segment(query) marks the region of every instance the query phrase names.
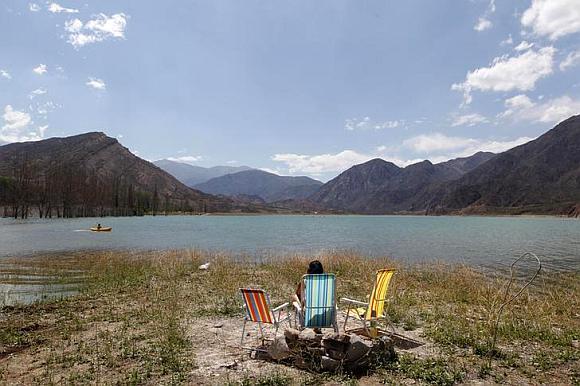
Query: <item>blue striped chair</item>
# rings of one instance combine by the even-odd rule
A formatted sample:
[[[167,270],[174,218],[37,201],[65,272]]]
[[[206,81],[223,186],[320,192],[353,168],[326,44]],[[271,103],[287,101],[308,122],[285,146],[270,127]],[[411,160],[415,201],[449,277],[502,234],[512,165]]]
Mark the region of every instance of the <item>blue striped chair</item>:
[[[296,309],[296,313],[299,319],[299,324],[300,328],[332,328],[338,333],[337,316],[336,293],[336,279],[334,274],[310,274],[302,276],[301,296],[302,302],[297,301],[293,303]]]

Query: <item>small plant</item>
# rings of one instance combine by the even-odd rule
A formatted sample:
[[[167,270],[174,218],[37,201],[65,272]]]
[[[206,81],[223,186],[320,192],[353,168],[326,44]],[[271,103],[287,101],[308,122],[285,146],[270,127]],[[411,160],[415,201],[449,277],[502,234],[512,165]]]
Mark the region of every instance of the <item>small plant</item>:
[[[463,380],[463,372],[459,370],[442,358],[429,359],[422,359],[416,358],[407,354],[399,357],[399,360],[385,369],[389,372],[408,378],[425,381],[430,384],[445,386],[454,384]]]

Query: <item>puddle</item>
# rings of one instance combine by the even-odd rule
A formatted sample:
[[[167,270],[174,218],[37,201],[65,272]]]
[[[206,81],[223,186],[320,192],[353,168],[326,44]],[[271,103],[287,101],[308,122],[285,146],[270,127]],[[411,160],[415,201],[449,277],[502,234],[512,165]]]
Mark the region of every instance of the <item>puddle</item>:
[[[45,271],[30,266],[10,264],[0,264],[0,307],[5,306],[11,306],[60,299],[77,294],[83,279],[81,271],[65,270],[60,270],[58,274],[53,270]]]
[[[12,284],[0,283],[0,306],[12,306],[22,304],[31,304],[36,302],[60,299],[78,294],[78,284]]]

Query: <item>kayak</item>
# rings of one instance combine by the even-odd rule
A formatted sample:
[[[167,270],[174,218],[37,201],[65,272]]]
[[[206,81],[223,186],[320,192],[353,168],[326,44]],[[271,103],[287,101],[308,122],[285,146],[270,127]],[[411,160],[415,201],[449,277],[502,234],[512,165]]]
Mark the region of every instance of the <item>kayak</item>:
[[[99,228],[95,227],[91,227],[90,230],[94,232],[110,232],[112,229],[112,227],[101,227]]]

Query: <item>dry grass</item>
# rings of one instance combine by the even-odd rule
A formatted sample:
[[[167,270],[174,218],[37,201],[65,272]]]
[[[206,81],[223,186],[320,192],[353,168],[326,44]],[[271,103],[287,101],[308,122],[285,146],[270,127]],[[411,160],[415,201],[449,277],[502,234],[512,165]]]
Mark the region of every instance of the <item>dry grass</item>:
[[[186,337],[184,323],[194,317],[238,318],[243,311],[237,288],[251,286],[261,287],[269,292],[273,303],[287,301],[312,256],[288,256],[257,263],[250,261],[233,261],[227,255],[195,251],[77,253],[65,256],[37,257],[25,260],[26,272],[48,273],[62,280],[81,274],[84,278],[80,294],[64,300],[17,307],[4,307],[0,322],[0,380],[9,383],[137,384],[146,383],[194,383],[202,381],[191,377],[196,365],[195,351]],[[417,359],[404,354],[398,364],[383,369],[379,376],[380,381],[397,383],[409,378],[426,383],[451,384],[460,380],[483,379],[509,383],[579,383],[579,350],[574,345],[580,338],[580,275],[576,273],[545,275],[510,306],[501,318],[497,351],[489,368],[487,361],[491,323],[502,297],[503,278],[489,276],[464,266],[431,265],[405,266],[386,258],[369,260],[351,253],[336,253],[320,257],[327,271],[336,273],[338,280],[338,295],[364,299],[371,289],[374,272],[380,268],[396,266],[398,273],[394,280],[389,315],[399,327],[423,332],[424,337],[438,345],[437,357]],[[280,375],[262,379],[233,380],[239,384],[264,384]],[[210,271],[199,271],[197,266],[211,260]],[[19,260],[12,268],[17,273]]]

